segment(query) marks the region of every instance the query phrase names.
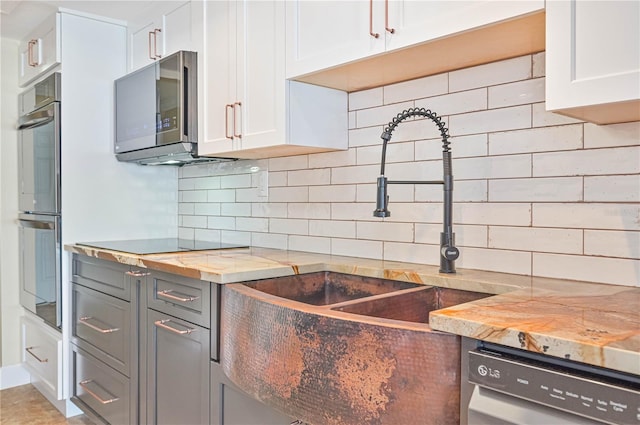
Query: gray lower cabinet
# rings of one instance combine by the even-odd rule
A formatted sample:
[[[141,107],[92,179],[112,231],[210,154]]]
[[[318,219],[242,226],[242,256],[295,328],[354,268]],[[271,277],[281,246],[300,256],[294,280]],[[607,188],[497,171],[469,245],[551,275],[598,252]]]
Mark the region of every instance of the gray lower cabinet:
[[[72,311],[71,334],[71,400],[97,423],[112,424],[134,424],[139,422],[137,389],[138,383],[138,322],[136,313],[140,282],[129,266],[85,256],[74,255],[72,263],[71,307]]]
[[[146,281],[148,306],[146,314],[146,354],[141,361],[146,363],[146,423],[168,425],[197,425],[209,423],[209,381],[211,302],[210,283],[152,271]]]
[[[210,366],[211,374],[211,424],[218,425],[289,425],[299,422],[287,416],[251,397],[235,386],[226,376],[218,363],[212,361]]]

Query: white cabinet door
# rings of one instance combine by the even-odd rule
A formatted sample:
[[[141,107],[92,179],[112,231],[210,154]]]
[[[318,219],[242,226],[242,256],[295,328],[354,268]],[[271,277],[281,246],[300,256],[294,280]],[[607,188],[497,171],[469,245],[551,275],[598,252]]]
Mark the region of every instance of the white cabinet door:
[[[287,77],[301,75],[317,70],[369,56],[384,51],[384,2],[380,0],[371,1],[365,0],[331,1],[312,0],[286,1],[287,67]],[[370,16],[372,20],[372,28],[370,28]],[[378,34],[377,38],[370,33]]]
[[[448,36],[465,31],[544,9],[545,5],[544,0],[497,1],[491,0],[476,0],[452,1],[448,0],[430,1],[400,0],[389,0],[385,12],[384,32],[386,39],[385,49],[388,51]]]
[[[150,8],[146,10],[144,14],[133,20],[133,24],[129,28],[129,70],[135,70],[149,64],[156,60],[180,50],[194,50],[194,34],[192,34],[192,1],[174,1],[155,1],[150,4]]]
[[[598,123],[630,121],[640,119],[640,3],[636,1],[596,1],[565,0],[547,2],[546,21],[547,25],[546,52],[546,109]]]
[[[236,115],[240,120],[241,136],[240,149],[251,149],[285,143],[285,93],[286,95],[284,72],[285,63],[284,50],[284,3],[276,0],[258,2],[254,1],[238,2],[237,25],[237,50],[236,57],[237,69],[235,81],[237,100],[241,102],[240,109]]]
[[[24,87],[49,70],[60,63],[60,35],[59,14],[56,13],[40,25],[37,30],[20,43],[19,72],[19,86]]]
[[[199,83],[199,131],[198,150],[200,155],[209,155],[221,152],[227,152],[233,150],[233,105],[236,93],[235,87],[236,57],[235,43],[236,35],[236,7],[234,1],[207,2],[204,6],[206,50],[198,58]]]

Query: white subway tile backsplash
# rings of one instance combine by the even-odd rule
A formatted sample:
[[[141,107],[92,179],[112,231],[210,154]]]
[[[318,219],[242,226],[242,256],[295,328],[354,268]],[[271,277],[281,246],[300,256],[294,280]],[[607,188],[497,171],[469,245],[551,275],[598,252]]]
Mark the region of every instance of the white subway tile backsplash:
[[[349,150],[330,152],[326,152],[314,154],[310,154],[308,158],[309,168],[327,168],[347,166],[356,165],[356,149],[349,149]]]
[[[488,108],[497,108],[541,102],[545,100],[545,82],[544,78],[539,78],[495,86],[488,89]]]
[[[532,254],[530,252],[490,249],[463,247],[459,249],[461,253],[459,258],[456,262],[456,267],[486,270],[490,271],[517,274],[526,275],[531,275],[531,258]]]
[[[637,286],[640,279],[640,122],[608,125],[595,125],[544,110],[545,56],[544,52],[349,94],[349,150],[258,160],[244,160],[196,165],[177,168],[178,182],[176,214],[180,237],[322,253],[432,264],[439,264],[439,243],[443,217],[443,193],[441,185],[388,185],[390,218],[382,219],[373,216],[382,147],[381,131],[397,114],[410,107],[425,107],[437,113],[450,131],[454,181],[453,228],[461,255],[456,267]],[[388,146],[385,174],[390,180],[442,180],[442,140],[437,126],[429,119],[411,117],[398,125]],[[255,170],[268,170],[269,196],[259,193],[259,174]]]
[[[524,154],[522,155],[495,156],[453,159],[452,164],[455,179],[497,179],[506,178],[531,177],[531,155]]]
[[[381,124],[380,126],[368,127],[349,130],[349,147],[352,148],[363,146],[370,146],[374,145],[378,146],[382,146],[382,142],[381,135],[384,128]]]
[[[356,221],[354,220],[345,221],[333,220],[330,221],[326,220],[309,220],[309,235],[314,236],[334,237],[355,239],[356,235]]]
[[[410,243],[384,242],[384,260],[389,261],[401,261],[422,264],[435,265],[439,265],[439,242],[433,245],[426,244]]]
[[[331,183],[331,169],[327,168],[323,168],[321,169],[313,169],[292,171],[288,171],[288,176],[287,180],[289,186],[303,186],[326,185]]]
[[[217,190],[207,190],[207,196],[206,200],[209,202],[235,202],[236,198],[236,191],[233,189],[221,189]]]
[[[288,240],[289,236],[285,234],[263,233],[251,233],[250,241],[250,245],[258,247],[280,249],[288,249]]]
[[[200,215],[213,216],[221,215],[221,203],[195,203],[194,206],[194,214]]]
[[[269,232],[269,219],[265,218],[241,217],[236,217],[236,230],[240,231],[257,232]]]
[[[294,235],[290,235],[288,241],[288,249],[290,250],[310,252],[325,254],[331,254],[331,239],[327,238]]]
[[[379,241],[374,241],[350,239],[343,239],[335,238],[331,240],[331,251],[332,255],[350,256],[377,259],[382,259],[383,247],[383,242]]]
[[[356,119],[357,127],[367,127],[385,125],[400,112],[414,106],[414,101],[409,102],[405,102],[383,106],[376,108],[360,110],[356,112]]]
[[[581,254],[583,249],[583,243],[582,230],[572,229],[541,228],[523,227],[494,226],[490,226],[488,234],[488,247],[493,248],[513,250],[555,253]]]
[[[546,75],[546,52],[541,52],[532,55],[533,65],[532,78],[543,77]]]
[[[574,150],[581,149],[583,142],[583,131],[582,124],[569,125],[546,127],[522,130],[494,133],[489,134],[489,155],[495,155],[521,153],[546,152],[551,151]]]
[[[219,215],[230,216],[243,217],[247,217],[251,216],[251,203],[221,203],[220,206],[220,211]],[[212,215],[217,215],[215,214],[209,214]]]
[[[331,207],[330,203],[324,202],[317,203],[292,203],[288,204],[287,215],[288,218],[315,219],[324,219],[329,220],[331,216]]]
[[[289,219],[269,218],[269,231],[272,233],[297,234],[302,235],[309,235],[309,230],[308,220],[302,219]]]
[[[399,143],[388,143],[386,151],[386,163],[414,161],[414,143]],[[357,155],[357,165],[376,164],[380,165],[382,152],[382,143],[377,146],[361,147],[356,149]]]
[[[280,171],[297,170],[306,169],[308,166],[308,155],[302,155],[298,156],[293,156],[278,158],[272,158],[268,160],[268,171]]]
[[[533,253],[533,273],[537,276],[568,279],[631,286],[640,286],[640,261],[636,260],[601,257],[553,254]]]
[[[545,103],[544,102],[540,103],[534,103],[532,106],[532,113],[533,127],[540,127],[561,125],[579,123],[583,121],[576,119],[552,112],[547,112]]]
[[[412,242],[414,234],[413,223],[374,222],[358,222],[356,228],[357,229],[356,234],[357,239],[365,239],[404,242]]]
[[[580,177],[567,177],[565,178],[538,178],[516,179],[497,179],[489,181],[489,202],[577,202],[583,200],[583,179]]]
[[[453,219],[454,223],[469,224],[476,224],[514,226],[527,226],[531,225],[531,204],[527,203],[499,203],[495,204],[487,203],[458,203],[453,205]]]
[[[322,202],[351,202],[356,200],[356,185],[337,185],[320,186],[313,186],[309,187],[309,202],[317,203]]]
[[[589,230],[584,230],[584,254],[587,255],[611,257],[616,257],[634,259],[640,259],[640,231],[633,232],[611,231]]]
[[[512,107],[475,112],[451,116],[449,120],[449,128],[452,135],[460,135],[512,130],[516,129],[531,128],[531,105],[513,106]]]
[[[632,174],[630,175],[600,176],[590,176],[584,178],[585,202],[640,202],[640,174]]]
[[[610,148],[548,153],[538,153],[533,155],[533,176],[540,176],[596,175],[611,174],[640,174],[640,146],[633,147]]]
[[[585,148],[611,147],[620,146],[638,146],[640,143],[640,121],[608,125],[599,125],[588,123],[584,123]]]
[[[251,204],[251,215],[254,217],[264,217],[283,218],[287,218],[287,211],[288,203],[270,203],[255,203]]]
[[[269,202],[309,202],[309,188],[305,186],[300,186],[298,187],[273,187],[269,189]]]
[[[360,109],[371,108],[381,106],[383,105],[383,88],[381,87],[355,92],[350,93],[348,97],[349,111],[354,111]]]
[[[477,66],[455,71],[449,73],[449,88],[450,92],[454,92],[473,89],[480,87],[486,87],[516,81],[530,79],[532,70],[531,57],[529,55],[511,59]]]
[[[209,216],[207,223],[207,228],[211,229],[228,230],[235,230],[236,228],[235,224],[236,220],[236,217],[214,216]]]
[[[455,236],[455,243],[457,247],[474,247],[487,248],[488,227],[475,225],[454,225],[453,229]],[[425,244],[439,244],[441,231],[443,232],[443,224],[429,224],[415,223],[415,242]]]
[[[434,112],[439,116],[459,114],[487,109],[487,88],[483,88],[474,90],[454,93],[432,97],[425,99],[420,99],[415,101],[415,106],[421,108],[429,109]]]
[[[640,204],[619,204],[597,203],[564,203],[560,204],[533,204],[533,225],[537,227],[557,227],[571,229],[628,230],[633,231],[640,231]]]
[[[448,89],[448,75],[445,73],[426,77],[390,85],[384,87],[383,91],[384,95],[384,104],[390,104],[403,102],[415,99],[424,98],[446,93]]]

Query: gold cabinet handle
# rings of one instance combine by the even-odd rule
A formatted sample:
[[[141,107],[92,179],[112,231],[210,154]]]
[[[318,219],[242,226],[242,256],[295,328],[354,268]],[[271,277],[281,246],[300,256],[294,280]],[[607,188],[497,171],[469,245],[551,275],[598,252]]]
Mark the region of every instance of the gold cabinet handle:
[[[38,58],[34,59],[34,47],[38,46],[39,40],[37,39],[33,39],[28,41],[28,49],[27,53],[28,57],[28,65],[32,67],[35,67],[39,65],[39,61],[40,61],[39,55],[38,54]]]
[[[149,272],[145,272],[139,271],[135,270],[137,271],[126,271],[125,274],[129,276],[136,277],[142,277],[149,276],[150,274]]]
[[[173,301],[188,302],[192,302],[200,298],[196,296],[192,296],[173,291],[174,290],[163,290],[161,291],[157,291],[156,293],[158,297],[163,298],[169,299]]]
[[[240,102],[235,102],[233,107],[234,113],[234,118],[233,123],[234,121],[233,132],[233,136],[237,138],[242,138],[242,103]],[[237,113],[236,112],[236,105],[240,115],[240,120],[236,120]],[[240,121],[240,125],[238,126],[236,121]],[[239,132],[236,131],[238,127],[241,128]]]
[[[149,58],[153,60],[155,60],[161,58],[161,57],[162,56],[157,53],[157,39],[158,33],[162,31],[160,28],[157,28],[152,31],[149,31],[148,36],[148,46]]]
[[[164,320],[159,320],[154,322],[155,326],[169,331],[176,334],[182,335],[186,335],[190,334],[196,330],[197,329],[187,327],[183,327],[186,329],[181,330],[167,324],[171,322],[171,319],[162,319]]]
[[[119,328],[102,328],[89,322],[91,320],[97,320],[90,316],[79,317],[78,322],[100,333],[110,333],[115,332],[119,330]]]
[[[225,107],[225,138],[233,140],[233,134],[229,134],[229,124],[228,126],[229,120],[229,109],[231,109],[235,116],[235,112],[233,110],[235,105],[231,104],[226,104]]]
[[[32,352],[32,350],[36,347],[32,346],[29,346],[31,347],[26,347],[25,350],[39,362],[42,363],[47,363],[48,361],[48,359],[42,359]]]
[[[90,395],[95,399],[102,404],[108,404],[119,400],[119,397],[114,396],[111,394],[92,379],[88,379],[79,382],[80,387],[81,387]],[[92,384],[99,388],[103,392],[107,394],[111,398],[105,399],[101,398],[98,394],[89,388],[88,384]]]
[[[369,33],[372,37],[377,38],[379,38],[379,34],[373,32],[373,0],[370,0],[369,3]]]
[[[389,0],[385,0],[385,30],[392,34],[396,33],[395,32],[395,29],[389,27]]]

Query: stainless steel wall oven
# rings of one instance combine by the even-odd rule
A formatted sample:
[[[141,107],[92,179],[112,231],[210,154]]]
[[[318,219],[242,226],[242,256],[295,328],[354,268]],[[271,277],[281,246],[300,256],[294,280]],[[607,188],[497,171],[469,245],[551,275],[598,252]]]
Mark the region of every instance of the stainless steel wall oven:
[[[60,150],[61,135],[60,126],[60,74],[56,73],[23,92],[19,98],[19,106],[21,114],[18,124],[19,135],[18,139],[19,231],[20,299],[22,305],[40,317],[48,324],[56,328],[61,328],[61,261],[62,249],[61,245]]]

